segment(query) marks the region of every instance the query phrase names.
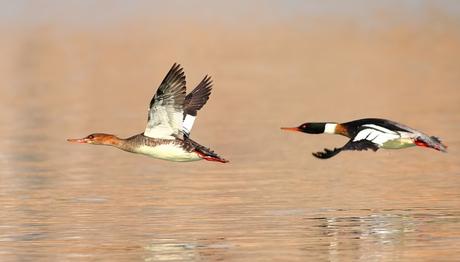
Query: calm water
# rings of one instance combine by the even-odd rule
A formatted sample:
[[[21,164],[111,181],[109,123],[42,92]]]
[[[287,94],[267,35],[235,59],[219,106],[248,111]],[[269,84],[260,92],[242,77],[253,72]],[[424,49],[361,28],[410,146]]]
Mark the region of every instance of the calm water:
[[[326,35],[303,32],[292,34],[276,29],[260,33],[253,38],[204,37],[198,32],[196,38],[182,42],[188,49],[169,44],[173,36],[169,35],[159,44],[156,35],[133,34],[131,39],[118,35],[53,34],[48,31],[28,32],[2,43],[0,106],[0,261],[349,261],[460,261],[460,114],[458,38],[438,38],[436,31],[424,31],[411,42],[398,34],[373,38],[354,36],[344,45],[338,45]],[[146,107],[154,90],[171,63],[171,54],[184,63],[192,86],[207,72],[215,77],[216,89],[193,129],[193,137],[231,161],[228,165],[209,162],[172,163],[123,152],[113,148],[68,144],[65,139],[81,137],[93,132],[112,132],[124,138],[143,131],[146,119]],[[392,151],[343,153],[326,162],[311,157],[312,151],[344,144],[344,138],[283,133],[278,128],[307,121],[332,120],[343,121],[368,116],[388,117],[442,137],[449,146],[448,154],[420,148]],[[427,67],[404,64],[427,53],[425,46],[443,47],[425,56]],[[283,46],[299,43],[302,54],[276,51]],[[342,55],[318,56],[318,50],[324,47]],[[381,94],[352,104],[358,94]],[[263,37],[277,40],[271,46],[258,45]],[[205,47],[225,46],[204,53],[197,41]],[[251,52],[237,51],[240,46],[257,47]]]
[[[330,161],[318,161],[298,148],[297,140],[305,137],[288,137],[288,146],[280,142],[284,140],[281,133],[269,132],[278,148],[268,145],[265,153],[231,151],[232,140],[239,144],[238,137],[227,136],[226,142],[217,143],[214,148],[233,161],[226,165],[204,162],[181,164],[165,162],[125,153],[111,148],[69,145],[56,126],[73,120],[57,119],[57,108],[48,111],[40,104],[24,94],[15,94],[26,104],[16,108],[3,108],[0,199],[2,205],[0,215],[0,257],[2,261],[84,261],[92,260],[201,261],[232,260],[236,261],[297,260],[327,260],[331,261],[354,260],[370,261],[393,260],[455,260],[459,259],[460,227],[460,176],[456,157],[432,151],[408,150],[406,160],[397,159],[405,153],[347,154]],[[13,119],[24,119],[18,123]],[[422,157],[423,163],[416,160]]]
[[[2,153],[1,196],[0,256],[2,261],[73,261],[103,260],[194,261],[239,260],[243,261],[290,260],[318,260],[341,261],[345,259],[368,261],[395,260],[458,260],[460,235],[459,178],[456,172],[418,172],[414,169],[401,172],[394,168],[382,171],[360,170],[348,167],[344,171],[336,167],[326,172],[327,167],[271,167],[269,162],[259,164],[247,169],[237,164],[225,168],[211,163],[177,165],[125,154],[106,148],[70,147],[61,139],[54,139],[42,132],[34,134],[16,134],[2,142],[2,148],[9,148]]]

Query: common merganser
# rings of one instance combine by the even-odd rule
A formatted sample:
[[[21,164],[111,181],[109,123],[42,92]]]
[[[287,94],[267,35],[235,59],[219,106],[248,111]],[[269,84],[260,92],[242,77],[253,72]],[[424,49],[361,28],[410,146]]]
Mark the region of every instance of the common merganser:
[[[147,126],[143,133],[124,139],[119,138],[113,134],[95,133],[80,139],[68,139],[69,142],[113,146],[125,151],[146,155],[150,157],[171,161],[181,162],[185,162],[201,160],[215,161],[224,163],[228,162],[209,149],[188,138],[198,110],[202,108],[207,101],[211,93],[212,83],[211,78],[207,76],[201,81],[195,89],[186,96],[186,86],[185,75],[181,66],[175,63],[169,71],[157,90],[150,103]]]
[[[281,128],[282,130],[296,131],[312,134],[337,134],[345,136],[351,139],[342,147],[332,149],[334,150],[327,149],[323,152],[312,153],[315,157],[323,159],[331,158],[340,152],[346,150],[358,150],[358,151],[371,149],[376,152],[379,148],[390,149],[398,149],[415,146],[427,147],[435,149],[443,152],[447,152],[447,146],[443,144],[439,138],[434,136],[429,136],[421,132],[396,122],[388,120],[375,118],[365,118],[344,123],[326,122],[319,122],[305,123],[297,127]]]

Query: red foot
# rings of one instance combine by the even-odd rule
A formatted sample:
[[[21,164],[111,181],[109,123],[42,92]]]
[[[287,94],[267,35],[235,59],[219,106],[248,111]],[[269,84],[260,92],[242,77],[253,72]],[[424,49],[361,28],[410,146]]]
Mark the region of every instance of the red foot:
[[[421,140],[415,140],[414,143],[418,146],[425,147],[429,147],[428,144]]]
[[[225,163],[229,162],[230,161],[221,158],[215,157],[210,156],[202,154],[201,152],[195,151],[201,158],[205,160],[210,161]]]
[[[432,148],[439,151],[442,151],[440,147],[436,145],[432,146],[428,145],[428,144],[421,140],[415,140],[414,143],[418,146],[430,148]],[[448,147],[444,145],[446,148]]]

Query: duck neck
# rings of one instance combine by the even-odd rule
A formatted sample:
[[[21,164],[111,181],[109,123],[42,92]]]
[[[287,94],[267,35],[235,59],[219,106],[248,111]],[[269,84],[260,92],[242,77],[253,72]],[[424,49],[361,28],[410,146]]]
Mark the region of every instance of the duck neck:
[[[131,152],[135,152],[137,147],[143,144],[144,142],[142,138],[144,136],[136,135],[125,139],[121,138],[115,137],[110,145],[118,148],[125,151]]]
[[[126,142],[126,140],[124,139],[122,139],[114,135],[108,134],[107,134],[103,140],[96,144],[116,147],[119,148],[123,147]]]
[[[337,123],[327,122],[328,123],[324,123],[324,133],[327,134],[337,134],[336,129],[338,124]]]
[[[114,136],[112,140],[111,140],[109,145],[119,148],[123,146],[126,142],[126,140],[118,137],[116,136]]]

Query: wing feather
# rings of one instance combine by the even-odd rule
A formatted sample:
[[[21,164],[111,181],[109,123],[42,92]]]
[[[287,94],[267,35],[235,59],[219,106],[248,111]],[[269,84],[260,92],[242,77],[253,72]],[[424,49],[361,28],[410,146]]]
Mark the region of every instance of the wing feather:
[[[184,117],[183,126],[183,131],[187,136],[190,132],[193,126],[195,118],[197,115],[197,111],[201,109],[206,103],[211,93],[212,87],[212,81],[209,76],[205,76],[203,80],[198,84],[196,88],[185,97],[184,106],[184,110],[183,119]]]
[[[343,147],[339,148],[335,148],[332,150],[328,149],[324,149],[324,151],[322,152],[311,153],[316,157],[322,159],[327,159],[332,157],[336,155],[342,151],[350,150],[354,150],[359,151],[371,149],[371,150],[376,151],[379,149],[379,146],[371,141],[363,139],[364,140],[355,141],[351,140],[344,145]]]
[[[182,128],[183,110],[184,100],[185,102],[186,86],[185,75],[181,66],[175,63],[165,77],[157,90],[150,103],[147,126],[143,135],[154,138],[175,139],[175,136],[181,135]]]
[[[209,76],[205,76],[205,78],[199,83],[195,89],[186,96],[184,103],[184,119],[186,114],[190,115],[195,116],[197,115],[197,111],[201,109],[206,103],[211,93],[212,87],[212,81],[210,77]]]

